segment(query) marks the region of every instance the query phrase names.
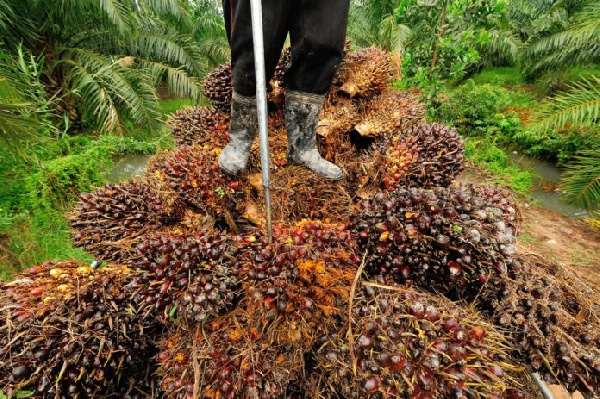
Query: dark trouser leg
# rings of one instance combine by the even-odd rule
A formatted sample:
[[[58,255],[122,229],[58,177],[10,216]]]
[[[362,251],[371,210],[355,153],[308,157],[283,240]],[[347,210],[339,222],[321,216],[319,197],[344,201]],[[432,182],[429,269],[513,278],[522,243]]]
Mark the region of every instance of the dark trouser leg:
[[[346,34],[347,23],[350,0],[295,0],[289,14],[288,25],[292,47],[292,65],[286,74],[286,87],[295,91],[322,94],[327,93],[336,69],[343,56],[343,51]]]
[[[250,4],[250,0],[223,0],[223,6],[226,29],[231,49],[232,71],[232,83],[234,91],[244,96],[254,96],[256,86]],[[287,26],[288,16],[292,3],[296,0],[262,0],[263,8],[263,27],[266,74],[266,82],[270,80],[280,57],[282,48],[287,34]]]

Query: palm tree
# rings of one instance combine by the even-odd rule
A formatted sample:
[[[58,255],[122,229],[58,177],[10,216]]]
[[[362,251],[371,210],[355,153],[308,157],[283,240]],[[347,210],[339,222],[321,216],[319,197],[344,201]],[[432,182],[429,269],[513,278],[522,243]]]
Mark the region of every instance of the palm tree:
[[[600,2],[589,1],[585,7],[568,19],[568,26],[532,42],[529,48],[524,54],[524,58],[533,61],[527,62],[526,69],[529,74],[533,75],[552,70],[564,70],[570,66],[588,64],[600,61]]]
[[[0,15],[0,37],[7,37],[5,45],[12,50],[20,41],[35,54],[43,54],[46,64],[44,79],[50,94],[60,92],[64,108],[76,109],[84,125],[110,132],[123,131],[125,119],[142,126],[154,126],[157,121],[157,86],[164,81],[170,91],[181,96],[199,98],[201,94],[200,80],[211,63],[191,34],[181,32],[191,31],[190,4],[185,0],[32,0],[25,2],[18,0],[0,0],[0,9],[7,11]]]

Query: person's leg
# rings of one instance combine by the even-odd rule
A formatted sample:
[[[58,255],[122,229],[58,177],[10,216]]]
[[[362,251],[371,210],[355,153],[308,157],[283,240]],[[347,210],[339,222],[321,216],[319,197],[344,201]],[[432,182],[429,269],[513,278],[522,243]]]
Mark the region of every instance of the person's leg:
[[[299,0],[293,7],[290,13],[288,23],[292,49],[292,64],[286,75],[286,87],[291,90],[319,94],[325,94],[328,90],[337,67],[342,59],[345,41],[350,0]]]
[[[318,153],[316,131],[320,111],[324,101],[324,95],[329,88],[337,66],[342,59],[349,6],[349,0],[299,0],[291,9],[288,23],[292,48],[292,64],[286,75],[286,103],[285,112],[288,141],[288,163],[302,165],[329,179],[339,179],[343,177],[343,171],[336,165],[323,159]]]
[[[231,51],[232,75],[232,82],[233,90],[242,95],[248,97],[254,96],[256,83],[255,74],[252,27],[251,23],[250,0],[223,0],[223,9],[226,29]],[[263,28],[266,75],[266,82],[270,80],[281,55],[282,48],[287,35],[287,19],[293,0],[262,0],[263,8]]]
[[[220,152],[218,161],[222,170],[231,175],[237,175],[245,169],[248,162],[250,149],[255,137],[257,125],[257,116],[255,92],[256,87],[252,28],[251,23],[250,0],[223,0],[223,7],[226,29],[231,49],[232,71],[232,83],[233,89],[231,107],[230,143]],[[268,82],[275,71],[287,33],[287,15],[292,0],[262,0],[263,8],[263,27],[266,77]]]

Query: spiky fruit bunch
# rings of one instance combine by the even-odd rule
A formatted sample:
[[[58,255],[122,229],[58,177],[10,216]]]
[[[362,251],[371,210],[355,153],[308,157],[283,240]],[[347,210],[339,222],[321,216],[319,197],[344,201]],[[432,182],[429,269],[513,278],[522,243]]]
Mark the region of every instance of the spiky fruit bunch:
[[[239,286],[237,278],[237,264],[233,256],[233,242],[221,234],[209,231],[197,234],[190,235],[156,234],[144,237],[137,248],[142,259],[131,266],[144,272],[133,281],[139,293],[135,299],[148,310],[165,318],[171,317],[199,321],[204,321],[209,317],[223,313],[234,302]]]
[[[166,398],[173,399],[187,398],[262,399],[279,398],[290,381],[303,371],[304,363],[303,356],[312,343],[312,337],[303,320],[294,318],[285,317],[269,318],[263,310],[257,309],[250,312],[241,307],[228,314],[209,323],[204,327],[198,327],[187,330],[180,329],[174,332],[165,340],[158,345],[163,349],[158,356],[160,366],[159,373],[163,376],[162,387]]]
[[[196,147],[181,147],[169,155],[159,159],[150,166],[148,173],[157,177],[166,183],[169,188],[180,196],[185,203],[216,217],[229,217],[236,212],[237,202],[243,194],[240,181],[224,173],[218,165],[217,156],[218,149],[212,149]]]
[[[356,125],[356,129],[361,135],[371,137],[380,137],[378,136],[391,137],[396,132],[404,130],[408,127],[423,120],[425,113],[425,106],[419,99],[405,92],[390,91],[386,91],[378,95],[365,101],[361,108],[361,121]]]
[[[228,113],[223,112],[203,106],[204,107],[185,107],[170,115],[167,122],[176,140],[177,146],[186,145],[190,146],[195,145],[203,146],[208,145],[212,148],[223,148],[229,140],[228,130],[230,117]]]
[[[318,367],[328,378],[329,387],[347,398],[410,398],[419,399],[461,397],[500,398],[515,385],[514,374],[520,370],[508,360],[505,352],[506,342],[500,333],[476,314],[462,309],[443,298],[420,293],[413,289],[394,286],[381,286],[385,281],[375,284],[371,283],[358,287],[351,308],[350,320],[345,320],[339,333],[323,337],[319,341],[316,353]]]
[[[278,170],[273,173],[271,179],[272,213],[273,219],[279,223],[290,223],[297,222],[303,219],[327,219],[334,222],[346,221],[353,208],[353,199],[347,189],[347,182],[343,180],[333,182],[325,180],[320,176],[305,168],[297,166],[289,166]],[[257,195],[256,202],[262,209],[264,202],[262,187]]]
[[[600,397],[600,292],[590,286],[575,274],[559,265],[550,263],[539,258],[526,258],[519,268],[511,268],[508,276],[492,278],[478,300],[481,309],[493,316],[496,324],[507,331],[513,340],[516,350],[515,357],[543,376],[546,381],[553,384],[559,383],[572,392],[579,391],[589,397]]]
[[[268,131],[269,153],[270,165],[273,171],[274,171],[287,165],[287,131],[283,111],[279,109],[268,114]],[[260,149],[259,140],[255,140],[251,148],[248,171],[260,173],[261,169]]]
[[[227,63],[216,68],[207,75],[204,81],[204,88],[206,97],[209,99],[214,108],[221,112],[229,114],[231,110],[232,87],[231,76],[231,62],[227,62]]]
[[[401,282],[410,281],[424,289],[442,292],[454,297],[473,298],[491,276],[505,273],[508,267],[517,262],[513,257],[515,250],[515,231],[507,221],[516,222],[517,218],[514,208],[497,206],[493,195],[482,195],[479,189],[472,185],[457,188],[401,189],[388,193],[379,193],[371,199],[360,204],[349,225],[353,230],[360,249],[370,253],[369,271],[375,274],[392,274]]]
[[[382,92],[387,86],[393,76],[394,70],[393,66],[385,52],[375,47],[364,48],[347,54],[338,68],[333,82],[334,86],[339,86],[339,90],[345,93],[351,97],[370,97]]]
[[[69,216],[75,246],[82,247],[87,251],[95,255],[96,259],[106,261],[124,261],[134,258],[136,254],[135,247],[138,237],[142,234],[157,230],[176,221],[182,216],[183,206],[176,194],[166,189],[157,179],[151,178],[143,180],[134,180],[116,185],[108,184],[103,188],[91,193],[81,194],[78,202]]]
[[[273,244],[269,244],[266,238],[259,235],[244,236],[238,239],[238,250],[236,256],[240,263],[242,276],[245,280],[244,289],[255,300],[262,301],[267,309],[283,312],[309,312],[315,321],[319,312],[328,315],[335,311],[341,300],[348,295],[350,286],[361,258],[356,254],[354,242],[350,238],[350,233],[340,225],[332,225],[314,221],[305,221],[288,229],[274,228]]]
[[[131,294],[128,290],[130,275],[125,267],[111,266],[95,271],[84,265],[74,262],[49,262],[28,270],[18,276],[12,281],[1,286],[0,305],[2,317],[6,322],[0,332],[0,390],[10,398],[19,392],[32,391],[36,397],[80,397],[109,396],[129,384],[129,376],[143,368],[154,354],[151,336],[156,334],[156,325],[142,319],[136,308],[131,305]]]
[[[400,141],[407,143],[408,148],[418,148],[419,157],[417,162],[413,162],[407,179],[418,187],[448,186],[463,169],[464,165],[464,144],[460,136],[455,129],[441,124],[434,123],[432,124],[425,124],[413,125],[403,132]]]
[[[411,176],[414,169],[420,168],[419,159],[420,147],[417,142],[410,141],[408,142],[400,140],[400,137],[394,137],[390,145],[388,145],[385,151],[385,160],[386,168],[382,171],[380,188],[390,191],[406,185],[407,179]]]
[[[319,122],[317,128],[317,133],[321,136],[326,138],[331,137],[332,139],[338,136],[347,135],[354,128],[356,124],[360,122],[360,117],[358,105],[351,99],[331,93],[326,96],[324,105],[320,115]]]
[[[274,104],[283,104],[285,101],[285,74],[291,65],[292,59],[291,47],[286,47],[283,51],[275,70],[269,86],[271,91],[268,94],[268,102]]]

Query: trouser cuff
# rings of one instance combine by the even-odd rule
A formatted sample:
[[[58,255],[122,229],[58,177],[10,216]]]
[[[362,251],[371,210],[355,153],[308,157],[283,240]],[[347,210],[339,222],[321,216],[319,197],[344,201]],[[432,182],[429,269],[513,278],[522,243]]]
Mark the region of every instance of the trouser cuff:
[[[308,103],[320,106],[322,106],[324,102],[325,95],[322,95],[313,93],[303,92],[291,90],[286,90],[286,99],[289,100],[305,103]]]

